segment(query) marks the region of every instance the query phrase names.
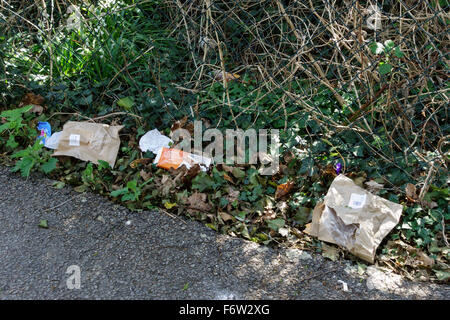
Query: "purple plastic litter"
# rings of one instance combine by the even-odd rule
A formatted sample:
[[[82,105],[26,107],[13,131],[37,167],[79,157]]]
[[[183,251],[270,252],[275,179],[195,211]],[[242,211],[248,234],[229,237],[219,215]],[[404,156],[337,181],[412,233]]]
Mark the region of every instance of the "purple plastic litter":
[[[339,176],[342,167],[341,163],[337,163],[336,168],[336,174],[338,174]]]

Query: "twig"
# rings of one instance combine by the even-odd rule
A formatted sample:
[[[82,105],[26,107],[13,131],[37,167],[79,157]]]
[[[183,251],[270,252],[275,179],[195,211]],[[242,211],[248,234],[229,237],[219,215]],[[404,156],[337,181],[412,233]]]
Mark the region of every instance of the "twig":
[[[443,217],[441,221],[442,227],[442,231],[443,239],[446,245],[446,246],[450,248],[450,246],[447,238],[445,233],[446,229],[444,217]]]
[[[72,201],[72,200],[81,195],[85,194],[86,193],[82,193],[78,194],[74,196],[68,200],[65,201],[56,206],[49,208],[43,211],[45,212],[56,209],[57,208],[67,203],[68,202]]]
[[[431,178],[434,171],[434,162],[431,162],[429,170],[423,186],[418,197],[420,202],[422,202],[423,198],[428,190],[431,182]]]
[[[55,112],[57,113],[53,113],[49,118],[49,119],[56,115],[71,115],[81,117],[93,122],[102,119],[117,115],[128,115],[137,118],[141,120],[143,118],[142,117],[131,113],[125,112],[116,112],[94,118],[92,118],[82,115],[79,113],[71,113],[59,112]]]
[[[179,217],[172,214],[162,209],[163,208],[158,208],[160,211],[164,213],[170,217],[174,219],[178,219],[185,224],[187,224],[187,222],[183,220]]]
[[[340,268],[336,267],[326,271],[320,272],[319,272],[311,276],[300,280],[299,282],[303,282],[308,281],[323,275],[328,274],[332,272],[336,271]]]

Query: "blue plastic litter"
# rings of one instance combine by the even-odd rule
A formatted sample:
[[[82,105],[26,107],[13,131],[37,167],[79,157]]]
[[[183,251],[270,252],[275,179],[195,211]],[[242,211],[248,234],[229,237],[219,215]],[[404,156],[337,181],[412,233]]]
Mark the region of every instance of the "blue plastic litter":
[[[51,125],[47,122],[39,122],[37,128],[38,131],[39,129],[39,134],[38,139],[42,140],[41,141],[41,144],[45,144],[46,143],[46,139],[50,138],[51,134]]]

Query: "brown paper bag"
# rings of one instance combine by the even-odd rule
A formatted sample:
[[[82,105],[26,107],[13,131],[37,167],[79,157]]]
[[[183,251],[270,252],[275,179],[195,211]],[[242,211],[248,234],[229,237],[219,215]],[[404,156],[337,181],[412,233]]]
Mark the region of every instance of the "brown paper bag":
[[[112,168],[114,166],[120,145],[120,139],[118,133],[124,126],[110,126],[106,124],[102,124],[94,123],[69,121],[63,126],[63,130],[61,134],[58,147],[52,156],[71,156],[86,161],[91,161],[98,164],[98,160],[102,160],[108,162]]]
[[[397,204],[372,194],[355,184],[352,180],[341,174],[334,179],[322,203],[317,204],[313,212],[312,222],[306,226],[305,232],[324,241],[337,244],[347,249],[352,253],[368,262],[373,263],[374,261],[376,250],[383,239],[398,223],[402,212],[402,205]]]

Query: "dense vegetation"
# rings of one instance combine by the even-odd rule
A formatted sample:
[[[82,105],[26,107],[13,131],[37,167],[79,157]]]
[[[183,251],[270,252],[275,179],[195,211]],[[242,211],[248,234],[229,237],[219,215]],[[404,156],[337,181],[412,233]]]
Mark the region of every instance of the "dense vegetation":
[[[344,173],[360,185],[390,200],[405,205],[401,221],[380,247],[377,261],[409,276],[445,280],[450,277],[448,235],[449,226],[448,151],[449,126],[448,115],[448,1],[411,1],[408,8],[396,1],[383,1],[383,27],[374,31],[366,27],[369,3],[357,0],[349,6],[338,0],[332,8],[319,1],[307,1],[303,4],[287,1],[176,1],[157,0],[143,1],[75,1],[70,7],[66,1],[15,1],[0,5],[0,152],[4,163],[13,165],[26,178],[32,170],[39,170],[56,180],[55,187],[71,184],[80,192],[90,189],[110,197],[134,210],[161,208],[168,214],[181,214],[203,221],[214,230],[271,245],[292,245],[321,252],[322,244],[302,233],[316,203],[324,197],[339,165]],[[189,128],[193,120],[202,120],[205,128],[275,128],[281,131],[281,170],[273,176],[260,176],[256,165],[215,166],[207,173],[182,169],[169,172],[150,164],[155,154],[139,152],[137,141],[146,131],[156,127],[168,135],[172,126]],[[69,120],[89,120],[126,125],[121,134],[122,145],[114,169],[106,163],[95,165],[68,158],[51,158],[51,152],[35,142],[37,121],[49,121],[56,132]],[[289,183],[287,194],[275,195],[278,185]],[[425,266],[420,258],[424,251],[434,262]],[[228,80],[217,77],[224,73],[237,75]]]

